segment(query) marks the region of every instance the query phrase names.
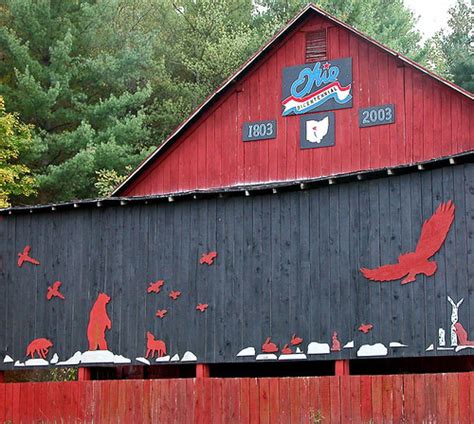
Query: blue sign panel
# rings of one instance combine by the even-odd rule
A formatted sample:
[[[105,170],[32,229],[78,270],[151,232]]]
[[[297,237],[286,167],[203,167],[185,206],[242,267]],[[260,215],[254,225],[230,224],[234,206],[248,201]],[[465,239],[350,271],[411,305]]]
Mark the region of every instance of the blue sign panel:
[[[301,149],[335,146],[335,116],[333,112],[328,112],[326,113],[306,115],[300,118],[300,145]]]
[[[289,67],[283,69],[282,92],[282,96],[283,116],[304,114],[311,112],[322,111],[352,107],[352,58],[344,58],[335,60],[318,62],[311,64],[300,65]]]
[[[267,121],[248,122],[244,123],[242,136],[244,141],[251,141],[269,139],[275,139],[277,134],[276,129],[276,120],[265,120]]]
[[[395,122],[395,104],[387,104],[378,106],[359,109],[359,127],[366,127],[379,125],[390,124]]]

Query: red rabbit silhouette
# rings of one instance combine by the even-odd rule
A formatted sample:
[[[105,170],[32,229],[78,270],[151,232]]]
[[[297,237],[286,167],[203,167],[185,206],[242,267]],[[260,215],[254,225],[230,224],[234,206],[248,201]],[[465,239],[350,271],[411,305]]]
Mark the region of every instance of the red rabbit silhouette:
[[[53,345],[51,341],[45,338],[39,338],[34,340],[28,345],[26,354],[27,356],[31,356],[31,358],[33,358],[36,353],[41,358],[45,359],[48,353],[50,347],[54,346]]]
[[[268,337],[265,342],[262,346],[262,351],[265,353],[274,353],[278,352],[279,349],[277,345],[274,343],[270,341],[270,337]]]
[[[293,352],[291,348],[290,348],[288,344],[285,344],[281,351],[283,355],[284,354],[293,354]]]
[[[162,357],[166,355],[167,354],[165,341],[160,340],[156,340],[154,335],[150,332],[147,332],[147,348],[146,357],[147,359],[151,352],[151,354],[152,359],[157,353],[158,357]]]
[[[291,339],[291,342],[290,342],[292,346],[296,346],[301,344],[303,341],[303,339],[299,337],[297,337],[294,333]]]
[[[106,310],[106,306],[110,299],[108,295],[104,293],[100,293],[90,312],[89,322],[87,330],[87,334],[89,345],[89,350],[106,350],[108,349],[105,337],[105,331],[111,329],[111,322]]]

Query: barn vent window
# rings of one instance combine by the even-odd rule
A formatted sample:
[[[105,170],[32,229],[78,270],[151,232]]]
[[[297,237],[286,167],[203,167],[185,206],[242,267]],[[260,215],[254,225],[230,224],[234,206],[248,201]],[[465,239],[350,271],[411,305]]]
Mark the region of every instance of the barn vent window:
[[[320,30],[306,33],[306,63],[310,63],[328,59],[327,58],[327,49],[326,30]]]

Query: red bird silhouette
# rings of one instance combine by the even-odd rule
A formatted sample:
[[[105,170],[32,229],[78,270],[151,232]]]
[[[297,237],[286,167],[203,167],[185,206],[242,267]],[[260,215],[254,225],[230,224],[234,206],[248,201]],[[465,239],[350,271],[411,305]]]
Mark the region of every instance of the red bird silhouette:
[[[373,325],[371,324],[361,324],[358,329],[360,331],[366,334],[373,328]]]
[[[300,345],[303,341],[303,339],[299,337],[296,337],[296,336],[294,333],[291,339],[291,342],[290,342],[292,346],[296,346]]]
[[[161,309],[163,310],[157,310],[155,316],[161,318],[159,319],[163,319],[165,315],[166,315],[168,311],[165,309]]]
[[[51,300],[54,297],[58,297],[62,299],[66,299],[65,298],[61,292],[60,293],[59,289],[62,284],[60,281],[55,281],[52,286],[48,286],[47,293],[46,298],[47,296],[47,300]]]
[[[203,264],[212,265],[214,261],[217,256],[217,252],[213,251],[211,252],[202,254],[201,258],[200,259],[200,264]]]
[[[200,303],[196,306],[196,310],[200,310],[198,311],[203,312],[208,308],[208,304],[204,304]]]
[[[165,283],[165,281],[163,280],[158,280],[158,281],[151,283],[150,283],[148,288],[147,289],[147,293],[151,293],[153,292],[158,294]]]
[[[29,254],[31,248],[28,244],[24,249],[22,253],[18,253],[19,260],[18,258],[18,267],[22,267],[23,263],[27,262],[31,263],[35,265],[39,265],[40,263],[39,261],[30,257]]]
[[[179,291],[172,291],[169,293],[169,297],[174,300],[176,300],[181,294],[181,292]]]
[[[279,351],[278,346],[270,341],[270,337],[268,337],[265,342],[262,346],[262,351],[265,353],[275,353]]]
[[[281,351],[283,355],[284,354],[293,354],[293,352],[291,348],[289,348],[288,344],[285,344]]]
[[[386,265],[373,269],[361,268],[360,270],[367,279],[374,281],[391,281],[406,277],[401,281],[401,285],[415,281],[418,274],[423,274],[427,276],[431,276],[437,271],[437,263],[434,261],[428,261],[442,246],[446,238],[454,219],[454,215],[455,207],[451,200],[440,205],[432,216],[427,220],[423,224],[420,237],[415,251],[400,255],[397,264],[392,264]]]

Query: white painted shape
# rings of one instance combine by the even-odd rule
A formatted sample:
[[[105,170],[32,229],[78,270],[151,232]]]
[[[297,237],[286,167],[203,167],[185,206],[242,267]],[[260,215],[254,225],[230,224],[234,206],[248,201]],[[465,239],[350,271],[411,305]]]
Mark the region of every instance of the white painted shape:
[[[399,348],[408,347],[408,345],[403,344],[399,342],[390,342],[389,345],[389,347],[394,348]]]
[[[186,351],[183,356],[181,360],[181,362],[186,362],[197,361],[197,358],[195,354],[189,351]]]
[[[327,135],[329,127],[329,117],[327,116],[320,121],[314,120],[310,120],[306,122],[306,141],[313,143],[321,143],[322,139]]]
[[[160,357],[155,360],[155,362],[169,362],[170,360],[170,355],[165,355],[167,356]],[[178,359],[179,361],[179,357],[178,355]]]
[[[114,358],[114,363],[119,364],[127,363],[131,363],[131,359],[125,357],[121,355],[115,355]]]
[[[54,353],[54,354],[50,362],[52,364],[56,364],[59,360],[59,355],[58,357],[57,353]]]
[[[474,349],[474,346],[459,345],[455,348],[455,352],[456,352],[466,349]]]
[[[346,343],[346,344],[342,347],[347,349],[350,348],[354,348],[354,341],[350,341]]]
[[[311,342],[310,344],[309,342],[307,353],[310,354],[328,354],[330,353],[330,349],[329,344],[325,343]]]
[[[452,351],[456,348],[452,347],[438,347],[437,350],[442,351]]]
[[[429,345],[429,347],[424,351],[433,351],[434,349],[434,345],[433,344]]]
[[[258,356],[257,354],[256,360],[277,360],[277,356],[274,354],[259,354]]]
[[[5,356],[3,362],[4,363],[9,363],[14,362],[13,358],[10,357],[12,356],[6,355]]]
[[[445,330],[443,328],[439,328],[438,333],[439,340],[438,341],[439,346],[445,346],[446,342],[445,337]]]
[[[171,359],[172,362],[175,362],[180,360],[180,358],[178,354],[175,354]]]
[[[446,296],[449,302],[452,306],[451,321],[451,346],[455,347],[456,345],[457,347],[457,336],[455,328],[455,325],[458,321],[458,310],[464,299],[463,297],[458,303],[454,302],[450,296]]]
[[[278,360],[296,360],[307,359],[307,356],[303,353],[297,353],[293,354],[283,354],[279,356]]]
[[[298,354],[299,353],[303,353],[301,349],[299,348],[301,347],[296,347],[296,353]]]
[[[72,357],[65,361],[59,362],[55,365],[78,365],[80,362],[82,354],[80,351],[77,351]]]
[[[97,350],[95,351],[87,351],[82,354],[81,359],[81,363],[114,363],[115,357],[114,353],[108,350]]]
[[[237,357],[250,356],[255,356],[256,354],[255,347],[249,347],[242,349],[237,355]]]
[[[361,345],[357,352],[357,356],[359,357],[380,356],[386,356],[388,352],[387,348],[384,344],[380,343],[376,343],[372,345],[368,344]]]
[[[20,362],[20,361],[17,360],[14,364],[15,367],[24,367],[25,365],[25,364]]]
[[[33,359],[29,359],[25,361],[25,366],[45,366],[49,365],[49,362],[44,359],[40,358],[35,358]]]
[[[135,359],[139,362],[143,363],[147,365],[150,365],[150,361],[147,359],[143,357],[138,357]]]

